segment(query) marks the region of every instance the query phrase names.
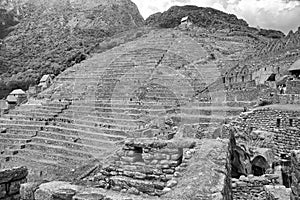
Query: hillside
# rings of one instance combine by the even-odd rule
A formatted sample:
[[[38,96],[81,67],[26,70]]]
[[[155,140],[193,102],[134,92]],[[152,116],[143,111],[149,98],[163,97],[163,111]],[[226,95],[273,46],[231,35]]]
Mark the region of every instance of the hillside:
[[[1,87],[0,98],[7,94],[2,89],[26,88],[31,84],[35,84],[43,74],[52,74],[56,75],[70,66],[83,60],[105,39],[123,31],[137,28],[142,26],[144,21],[138,11],[137,7],[130,0],[120,0],[110,1],[106,0],[96,1],[71,1],[67,0],[61,1],[56,0],[46,1],[24,0],[19,1],[9,0],[1,0],[0,5],[1,11],[0,20],[8,24],[7,20],[13,25],[19,20],[18,24],[13,27],[8,26],[0,27],[5,32],[12,30],[0,45],[0,85],[6,84],[5,88]],[[110,48],[118,43],[112,43],[106,48]]]
[[[194,135],[194,137],[201,138],[201,134],[210,134],[226,120],[241,112],[243,107],[230,107],[223,104],[224,94],[200,94],[204,87],[211,84],[220,77],[219,64],[230,58],[240,57],[248,52],[254,51],[252,45],[243,41],[234,41],[232,37],[228,37],[228,41],[223,41],[223,34],[211,34],[199,31],[203,40],[197,40],[186,32],[169,29],[157,29],[145,34],[137,39],[93,56],[67,69],[55,78],[54,83],[47,89],[38,95],[38,99],[30,99],[28,103],[16,108],[0,118],[0,128],[6,128],[6,135],[13,135],[14,139],[0,138],[0,146],[11,148],[0,155],[1,167],[8,168],[17,165],[24,164],[33,170],[30,175],[31,180],[37,178],[40,169],[44,171],[42,179],[54,180],[61,176],[69,176],[70,170],[90,162],[95,159],[103,161],[117,149],[123,139],[127,137],[166,137],[173,134],[178,127],[182,129],[185,136]],[[5,141],[19,141],[26,144],[24,150],[18,145],[5,144]],[[220,99],[216,102],[212,103],[206,100],[210,97]],[[214,60],[209,56],[213,51],[216,55]],[[229,51],[220,50],[221,46]],[[213,41],[215,45],[210,45],[209,41]],[[20,135],[26,139],[19,140]],[[12,151],[18,152],[12,155]],[[4,160],[9,157],[8,161]]]
[[[26,0],[0,0],[0,10],[1,32],[5,37],[0,43],[0,98],[5,97],[12,89],[19,88],[27,89],[31,85],[36,84],[43,74],[52,74],[56,76],[69,67],[89,57],[94,53],[100,53],[119,45],[139,38],[153,29],[162,28],[175,28],[180,22],[181,18],[188,15],[199,30],[194,34],[195,40],[203,40],[203,34],[215,34],[225,38],[229,37],[233,41],[237,40],[241,42],[251,46],[249,52],[245,49],[246,53],[231,57],[226,55],[234,54],[235,49],[229,46],[226,50],[222,45],[216,46],[215,50],[210,50],[211,53],[218,51],[224,54],[226,58],[227,67],[231,67],[241,60],[258,55],[262,55],[282,46],[280,43],[286,41],[289,47],[294,46],[296,40],[289,37],[298,38],[298,33],[292,33],[285,37],[282,32],[274,30],[257,29],[249,26],[244,20],[238,19],[235,15],[229,14],[210,8],[204,8],[193,6],[175,6],[163,13],[157,13],[152,15],[144,22],[135,4],[128,0],[102,0],[96,1],[90,0],[85,2],[79,0],[75,1],[65,0],[61,1],[55,0],[48,1]],[[212,35],[204,41],[214,46],[214,36]]]
[[[250,199],[255,196],[259,199],[267,199],[266,184],[274,189],[279,185],[274,181],[278,179],[277,173],[264,175],[271,167],[283,162],[283,155],[295,147],[300,150],[300,144],[293,142],[299,139],[299,114],[289,106],[276,105],[251,109],[274,98],[284,98],[282,103],[293,102],[300,103],[299,95],[286,93],[279,95],[275,81],[263,78],[263,82],[256,82],[255,72],[264,75],[268,72],[282,76],[290,65],[300,54],[300,29],[285,36],[279,31],[254,29],[235,16],[209,8],[199,8],[194,6],[174,7],[164,13],[156,13],[144,22],[134,5],[127,0],[61,0],[14,0],[0,1],[5,10],[19,24],[8,28],[12,31],[1,41],[0,58],[0,79],[0,94],[4,96],[13,88],[21,87],[26,89],[28,85],[36,83],[42,74],[54,74],[55,78],[52,83],[36,95],[29,97],[27,101],[0,113],[0,177],[5,177],[0,184],[0,193],[10,197],[12,188],[23,182],[19,176],[11,175],[16,166],[24,166],[23,174],[29,182],[21,186],[20,194],[13,193],[14,197],[26,200],[66,199],[157,200],[176,200],[205,199],[209,200],[234,199]],[[181,18],[190,15],[194,23],[177,26]],[[297,89],[299,81],[293,80],[296,85],[292,89]],[[285,176],[288,180],[294,173]],[[266,81],[273,82],[268,87]],[[280,106],[279,112],[273,109]],[[292,168],[299,165],[296,161]],[[264,166],[258,165],[262,160]]]
[[[238,19],[235,15],[226,13],[212,8],[197,7],[197,6],[188,5],[186,6],[174,6],[170,8],[166,11],[162,13],[156,13],[150,16],[146,20],[146,25],[151,26],[165,28],[173,28],[179,25],[182,18],[186,16],[190,16],[194,24],[200,27],[203,27],[207,29],[223,29],[228,28],[234,30],[240,30],[245,31],[270,38],[281,38],[285,36],[281,31],[271,30],[267,30],[263,29],[259,30],[255,28],[249,26],[247,22],[242,19]]]

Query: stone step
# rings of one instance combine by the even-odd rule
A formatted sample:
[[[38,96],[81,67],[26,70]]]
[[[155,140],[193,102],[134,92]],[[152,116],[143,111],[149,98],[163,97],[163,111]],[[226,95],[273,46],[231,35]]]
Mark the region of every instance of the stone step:
[[[184,106],[166,105],[162,108],[162,105],[157,103],[157,104],[148,105],[147,103],[137,104],[128,104],[128,102],[124,102],[123,105],[119,104],[108,104],[100,105],[102,104],[80,105],[73,105],[67,110],[86,110],[99,109],[97,110],[106,109],[112,109],[117,112],[135,111],[150,111],[157,112],[176,109],[180,110],[182,112],[190,112],[191,110],[204,111],[243,111],[244,107],[238,107],[218,106],[205,106],[201,107],[196,102],[195,105],[188,106]]]
[[[109,178],[111,180],[113,185],[118,186],[122,188],[129,187],[127,186],[136,188],[141,192],[149,194],[155,195],[156,192],[160,190],[161,191],[167,185],[163,182],[152,180],[151,181],[145,180],[135,179],[123,176],[113,176]]]
[[[56,118],[55,121],[58,121],[68,123],[75,123],[88,125],[95,126],[99,126],[99,124],[108,125],[115,125],[119,123],[120,122],[127,123],[131,123],[142,124],[146,122],[142,120],[137,120],[126,117],[127,118],[113,118],[113,116],[105,117],[104,116],[100,117],[96,114],[92,115],[84,115],[81,113],[77,113],[76,115],[70,114],[65,113]]]
[[[56,112],[54,113],[60,112],[67,107],[63,106],[59,107],[52,106],[48,106],[44,105],[42,106],[36,107],[36,110],[42,110],[50,112],[50,111],[52,112]]]
[[[17,112],[19,111],[15,112],[17,113],[12,112],[12,114],[16,114],[31,115],[36,116],[34,115],[41,116],[39,115],[44,115],[44,114],[48,116],[50,115],[51,116],[58,115],[56,114],[61,112],[61,110],[60,110],[57,112],[53,110],[48,110],[41,108],[37,108],[39,107],[35,108],[34,110],[24,111]]]
[[[141,101],[137,101],[133,99],[130,102],[130,99],[122,100],[115,99],[111,100],[104,101],[96,100],[92,100],[78,101],[74,101],[74,103],[69,107],[71,108],[76,106],[83,107],[108,107],[120,108],[134,107],[138,107],[141,105]],[[214,104],[210,102],[195,102],[196,107],[205,107],[218,106],[222,107],[224,106],[223,104],[225,103],[216,103]],[[153,108],[159,104],[156,102],[143,102],[143,104]],[[181,105],[181,107],[186,107],[186,105]]]
[[[27,130],[32,130],[36,131],[41,130],[41,126],[37,125],[29,125],[11,124],[13,123],[8,124],[0,123],[0,128],[14,129]]]
[[[21,115],[33,118],[40,118],[44,119],[53,118],[56,114],[57,116],[57,113],[45,112],[44,113],[32,111],[16,111],[12,110],[10,113],[10,114],[15,115]]]
[[[78,137],[69,135],[52,132],[40,131],[39,133],[38,131],[38,136],[41,137],[47,138],[60,140],[64,141],[73,142],[77,140],[81,142],[80,143],[87,145],[99,147],[111,147],[111,146],[116,144],[116,142],[114,142],[102,139],[94,138],[88,138],[81,136]]]
[[[39,130],[28,130],[21,128],[17,126],[18,127],[8,128],[6,129],[6,133],[9,134],[22,135],[31,136],[29,137],[36,135],[38,131]]]
[[[140,125],[144,125],[146,123],[139,120],[129,120],[125,119],[122,121],[118,121],[123,123],[121,124],[119,124],[113,121],[114,120],[109,120],[112,122],[105,122],[97,121],[95,118],[92,122],[92,120],[84,119],[85,120],[77,119],[75,121],[74,117],[73,119],[61,118],[57,118],[54,123],[57,125],[68,128],[73,128],[75,127],[81,130],[95,131],[108,130],[127,130],[133,127],[128,123],[132,124],[133,123],[137,125],[140,124]],[[65,121],[69,121],[71,123],[65,123]],[[127,121],[128,125],[126,123]]]
[[[30,116],[21,115],[17,115],[9,113],[10,114],[6,114],[2,116],[1,117],[1,118],[6,119],[15,120],[19,120],[30,121],[32,119],[36,121],[40,121],[35,118],[31,118]]]
[[[41,104],[43,106],[58,107],[63,107],[70,104],[70,102],[68,101],[60,100],[62,101],[57,100],[53,100],[51,101],[47,101]]]
[[[1,143],[14,144],[22,144],[29,143],[31,140],[31,138],[24,139],[22,138],[5,138],[1,136],[0,137],[0,141]]]
[[[25,134],[27,133],[23,134],[23,133],[18,134],[7,132],[9,133],[0,133],[0,138],[13,139],[29,139],[35,135],[29,134]]]
[[[15,119],[11,120],[6,118],[0,118],[0,124],[11,124],[9,123],[24,125],[32,125],[41,126],[45,126],[45,121],[41,121],[27,120],[23,120]]]
[[[7,152],[4,150],[9,149],[20,149],[22,147],[23,149],[24,145],[25,144],[15,143],[6,143],[8,142],[1,143],[0,141],[0,148],[1,154],[5,154]]]
[[[87,160],[79,157],[66,156],[62,154],[56,154],[54,153],[50,154],[43,152],[24,148],[26,149],[18,149],[13,152],[18,151],[18,155],[17,153],[16,155],[28,158],[28,159],[39,160],[45,160],[54,161],[59,166],[63,166],[72,167],[79,166],[87,162]],[[14,155],[12,151],[10,155]]]
[[[73,136],[80,136],[88,138],[93,138],[101,140],[116,141],[121,141],[125,139],[126,137],[126,136],[119,134],[119,135],[117,134],[121,131],[116,131],[115,133],[107,131],[107,133],[104,131],[100,132],[95,132],[87,131],[76,129],[72,129],[63,127],[55,126],[49,126],[45,127],[44,131],[48,131],[57,133],[61,133]]]
[[[58,126],[63,127],[69,129],[73,129],[91,132],[108,132],[112,135],[114,135],[129,136],[125,131],[128,130],[134,130],[137,128],[133,128],[137,126],[134,126],[134,127],[126,125],[110,124],[112,125],[103,126],[99,125],[99,127],[92,126],[76,123],[70,123],[54,122],[55,126]]]
[[[34,150],[43,152],[49,154],[53,154],[53,153],[57,154],[61,154],[66,156],[77,157],[86,159],[90,159],[93,158],[93,155],[87,151],[83,150],[85,149],[80,150],[76,150],[67,148],[63,146],[59,146],[54,144],[50,144],[42,143],[42,141],[37,141],[38,143],[33,142],[26,144],[26,146],[25,148],[29,150]],[[101,153],[102,152],[99,152],[99,156]]]
[[[69,173],[70,173],[70,167],[65,167],[67,166],[60,165],[56,162],[50,160],[36,159],[20,156],[18,154],[11,156],[1,156],[0,154],[0,163],[1,168],[12,168],[18,166],[25,166],[29,169],[29,173],[27,177],[28,182],[34,181],[41,180],[46,180],[50,181],[52,180],[56,180],[60,177],[64,176]]]
[[[104,151],[108,148],[104,146],[93,146],[81,143],[80,142],[82,141],[78,140],[77,142],[71,142],[63,140],[49,138],[38,136],[33,138],[32,139],[32,143],[42,144],[60,147],[63,147],[70,150],[85,151],[94,154]]]
[[[234,117],[236,113],[235,112],[227,114],[227,112],[222,112],[224,111],[219,112],[215,111],[213,112],[209,115],[204,115],[200,113],[187,114],[183,113],[174,114],[158,113],[156,115],[150,114],[130,114],[110,112],[101,112],[95,113],[88,115],[88,112],[74,112],[74,110],[72,115],[71,112],[68,111],[68,114],[71,115],[73,119],[80,118],[78,119],[98,121],[96,120],[98,119],[100,120],[105,119],[105,121],[103,122],[110,120],[111,122],[107,124],[114,122],[113,126],[117,126],[117,124],[123,123],[136,123],[135,126],[139,124],[143,124],[144,120],[143,121],[144,118],[159,119],[163,120],[167,115],[168,117],[169,118],[174,117],[190,123],[194,123],[214,121],[222,121],[228,118],[230,118]],[[126,126],[120,126],[123,127],[126,129]],[[114,130],[112,129],[107,129],[110,130]],[[237,111],[237,113],[241,113],[239,112]]]

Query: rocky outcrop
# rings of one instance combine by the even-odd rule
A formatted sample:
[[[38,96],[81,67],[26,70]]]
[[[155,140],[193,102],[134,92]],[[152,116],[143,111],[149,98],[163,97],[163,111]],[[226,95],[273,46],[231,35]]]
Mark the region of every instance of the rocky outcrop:
[[[14,29],[0,44],[0,77],[6,84],[8,89],[17,88],[27,89],[29,85],[34,84],[45,74],[57,74],[69,67],[85,59],[92,50],[98,47],[103,40],[120,32],[140,27],[143,25],[144,21],[135,4],[128,0],[103,0],[95,1],[91,0],[87,1],[53,0],[49,1],[25,0],[18,1],[0,0],[0,20],[8,20],[18,19],[19,23],[13,27],[9,27],[9,29]],[[118,41],[109,46],[110,48],[118,44]],[[9,24],[7,21],[3,23]],[[13,26],[15,23],[11,22]]]

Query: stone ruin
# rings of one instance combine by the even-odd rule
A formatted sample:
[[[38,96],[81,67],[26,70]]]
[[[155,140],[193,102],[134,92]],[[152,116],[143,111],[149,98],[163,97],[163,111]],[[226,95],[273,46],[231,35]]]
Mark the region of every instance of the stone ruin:
[[[182,163],[184,162],[183,166],[186,166],[187,161],[191,156],[191,151],[187,151],[184,156],[184,149],[191,149],[195,147],[195,142],[188,142],[185,146],[167,141],[148,139],[138,139],[136,140],[126,140],[122,149],[117,152],[114,162],[110,165],[101,169],[100,174],[94,178],[100,181],[104,185],[101,187],[110,188],[117,191],[127,191],[138,194],[141,193],[145,193],[151,195],[157,195],[159,196],[171,190],[171,188],[177,185],[177,181],[173,179],[179,176],[182,169]]]
[[[99,166],[77,182],[54,181],[50,182],[42,181],[31,182],[25,183],[27,173],[23,174],[24,181],[19,176],[6,173],[7,177],[17,177],[12,180],[22,180],[23,185],[17,184],[18,194],[22,200],[48,200],[53,199],[68,200],[99,199],[103,200],[156,199],[189,199],[195,196],[200,199],[231,199],[230,178],[230,164],[229,157],[231,149],[229,140],[219,140],[205,139],[197,144],[191,140],[181,141],[167,141],[148,139],[129,139],[124,143],[123,147],[116,152],[114,158],[109,160],[101,166]],[[192,178],[194,182],[190,184],[190,180],[186,177]],[[201,190],[196,189],[200,186]]]
[[[11,199],[14,200],[20,199],[20,185],[27,182],[26,176],[27,178],[28,172],[27,168],[23,167],[18,167],[20,168],[15,168],[3,170],[0,170],[0,199],[9,200]]]
[[[230,123],[229,128],[226,132],[234,134],[236,139],[238,159],[234,160],[232,169],[234,178],[232,179],[233,191],[233,199],[245,199],[249,198],[260,199],[296,199],[300,196],[297,192],[299,187],[298,182],[298,160],[297,153],[300,148],[299,129],[300,131],[299,121],[298,117],[300,113],[297,105],[273,105],[260,108],[241,114],[240,117]]]
[[[1,184],[3,199],[42,200],[61,199],[65,200],[102,199],[123,200],[160,199],[171,200],[206,199],[210,200],[253,199],[275,200],[289,196],[294,200],[299,199],[298,158],[296,153],[286,157],[291,151],[299,149],[299,113],[297,109],[288,110],[266,107],[244,113],[232,121],[240,113],[257,102],[257,87],[252,90],[242,90],[248,85],[247,81],[240,90],[240,83],[247,80],[251,86],[253,81],[245,68],[245,77],[241,76],[235,86],[239,91],[233,94],[222,86],[213,88],[214,84],[221,75],[217,61],[207,49],[212,48],[203,42],[201,46],[189,35],[176,30],[160,30],[98,55],[63,72],[48,89],[39,94],[37,99],[29,99],[28,103],[11,110],[0,118],[1,137],[0,164],[1,170],[23,165],[28,167],[27,184],[25,178],[6,179],[13,176],[6,173],[5,183]],[[286,189],[283,182],[289,179],[278,173],[281,169],[288,169],[287,177],[291,177],[290,185],[291,189]],[[233,39],[222,39],[214,41],[220,46],[230,44]],[[241,41],[237,40],[238,46],[243,52],[244,47]],[[15,183],[14,192],[10,192],[10,186]],[[212,40],[206,36],[202,40]],[[230,125],[221,127],[225,123]],[[240,56],[234,53],[233,57]]]

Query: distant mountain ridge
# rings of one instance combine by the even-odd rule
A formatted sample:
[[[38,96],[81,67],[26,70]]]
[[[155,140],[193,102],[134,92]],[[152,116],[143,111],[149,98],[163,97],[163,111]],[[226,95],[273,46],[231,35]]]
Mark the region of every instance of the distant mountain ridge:
[[[281,31],[273,30],[257,29],[249,26],[247,22],[242,19],[238,19],[236,15],[226,13],[212,8],[199,7],[191,5],[185,6],[174,6],[170,8],[166,11],[162,13],[156,13],[152,15],[147,18],[145,24],[149,26],[159,27],[164,28],[173,28],[179,25],[183,17],[188,16],[190,17],[195,25],[209,29],[223,29],[230,28],[236,30],[246,30],[250,32],[256,32],[260,35],[271,38],[281,38],[285,36]]]
[[[65,15],[63,14],[72,14],[63,20],[69,21],[68,25],[75,27],[76,26],[84,29],[101,28],[102,30],[109,31],[117,28],[123,30],[143,25],[144,21],[135,4],[128,0],[52,0],[0,0],[0,22],[12,21],[12,16],[15,20],[13,25],[14,25],[23,19],[27,19],[28,15],[33,15],[29,12],[34,12],[41,17],[48,13]],[[74,11],[71,13],[66,11]]]

